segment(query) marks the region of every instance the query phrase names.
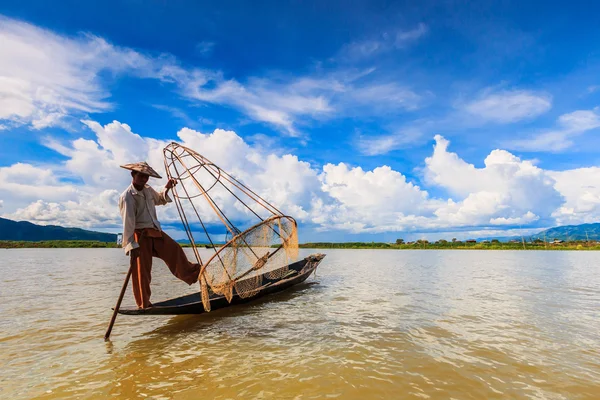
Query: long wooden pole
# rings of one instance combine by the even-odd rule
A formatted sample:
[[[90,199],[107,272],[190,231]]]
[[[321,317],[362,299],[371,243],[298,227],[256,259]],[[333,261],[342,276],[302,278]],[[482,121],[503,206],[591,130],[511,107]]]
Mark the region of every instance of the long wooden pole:
[[[137,257],[133,257],[133,253],[130,257],[130,266],[126,277],[123,285],[112,316],[107,330],[104,337],[105,341],[109,340],[110,335],[120,307],[123,298],[130,279],[132,273],[135,266],[137,262]]]

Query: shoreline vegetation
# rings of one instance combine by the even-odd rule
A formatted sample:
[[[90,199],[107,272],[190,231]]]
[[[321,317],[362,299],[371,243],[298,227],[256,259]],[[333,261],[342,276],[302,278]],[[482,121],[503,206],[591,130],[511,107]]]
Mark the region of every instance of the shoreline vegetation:
[[[560,241],[546,242],[539,240],[528,242],[519,241],[501,242],[496,240],[475,242],[476,241],[448,241],[442,240],[435,242],[421,240],[406,243],[400,240],[395,243],[369,242],[343,242],[339,243],[329,242],[303,243],[298,248],[327,249],[373,249],[406,250],[522,250],[600,250],[600,241]],[[108,242],[77,240],[54,240],[52,241],[0,241],[0,249],[37,248],[120,248],[121,246],[114,242]],[[202,244],[198,247],[212,248],[211,246]],[[190,244],[182,244],[182,247],[190,247]]]
[[[522,250],[600,250],[600,242],[574,241],[562,242],[558,243],[538,241],[528,242],[513,242],[483,241],[479,242],[447,241],[429,242],[424,240],[420,240],[415,242],[403,243],[358,242],[336,243],[325,242],[309,243],[300,244],[299,248],[332,249],[375,249],[418,250]]]

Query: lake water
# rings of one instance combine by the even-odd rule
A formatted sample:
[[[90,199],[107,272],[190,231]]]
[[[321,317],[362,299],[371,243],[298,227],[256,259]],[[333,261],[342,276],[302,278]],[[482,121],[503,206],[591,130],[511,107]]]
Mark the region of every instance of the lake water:
[[[474,398],[591,399],[600,397],[600,252],[329,250],[315,277],[296,289],[248,304],[197,316],[118,316],[110,343],[102,339],[128,267],[128,258],[118,249],[29,249],[0,251],[0,399],[127,398],[178,399],[259,399]],[[152,300],[157,301],[197,290],[171,276],[162,261],[155,261]],[[128,291],[123,304],[133,305],[132,296]],[[301,255],[324,251],[301,250]]]

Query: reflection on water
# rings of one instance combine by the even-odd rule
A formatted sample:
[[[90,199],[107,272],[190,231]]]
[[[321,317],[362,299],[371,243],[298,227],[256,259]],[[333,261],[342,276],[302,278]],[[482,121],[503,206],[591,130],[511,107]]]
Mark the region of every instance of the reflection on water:
[[[33,249],[0,251],[0,398],[128,398],[147,397],[155,399],[238,398],[411,398],[596,398],[600,390],[600,252],[419,251],[347,250],[328,251],[316,277],[294,289],[253,303],[198,316],[118,316],[111,343],[102,339],[129,262],[118,249]],[[196,291],[171,276],[161,261],[154,266],[153,300],[160,300]],[[125,304],[133,305],[132,294],[126,294]]]

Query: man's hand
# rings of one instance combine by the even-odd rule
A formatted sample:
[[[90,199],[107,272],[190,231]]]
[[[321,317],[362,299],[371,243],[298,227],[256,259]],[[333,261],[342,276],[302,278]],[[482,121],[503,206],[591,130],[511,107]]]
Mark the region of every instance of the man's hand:
[[[178,184],[177,180],[171,177],[165,186],[166,189],[169,190]]]

